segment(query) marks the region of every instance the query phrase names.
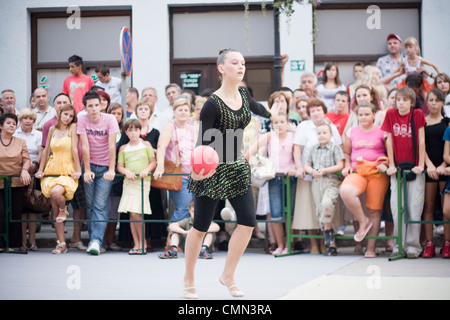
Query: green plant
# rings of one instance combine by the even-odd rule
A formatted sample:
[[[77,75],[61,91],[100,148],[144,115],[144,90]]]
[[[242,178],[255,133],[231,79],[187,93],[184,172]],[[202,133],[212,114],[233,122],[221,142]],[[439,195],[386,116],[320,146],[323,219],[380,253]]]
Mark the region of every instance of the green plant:
[[[313,7],[313,43],[315,43],[316,26],[316,18],[317,16],[316,11],[316,7],[323,2],[320,0],[274,0],[272,5],[275,10],[275,14],[280,15],[286,15],[286,22],[288,26],[288,31],[290,27],[290,22],[292,15],[294,12],[294,4],[296,3],[301,4],[305,4],[310,3]],[[246,0],[244,5],[245,11],[246,28],[248,32],[248,27],[249,5],[248,0]],[[265,14],[266,10],[266,6],[268,1],[263,0],[261,4],[261,9]]]

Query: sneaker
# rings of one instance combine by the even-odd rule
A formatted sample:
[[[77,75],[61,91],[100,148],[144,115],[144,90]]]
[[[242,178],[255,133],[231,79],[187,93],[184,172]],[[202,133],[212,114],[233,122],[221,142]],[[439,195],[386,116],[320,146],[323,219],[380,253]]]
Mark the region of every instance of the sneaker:
[[[82,241],[77,241],[79,242],[73,242],[75,243],[69,242],[69,248],[74,248],[79,250],[82,251],[86,250],[87,248],[83,243]]]
[[[428,240],[425,245],[425,247],[424,251],[422,255],[423,258],[430,258],[435,257],[435,246],[431,240]]]
[[[337,235],[343,236],[346,228],[346,225],[341,225],[343,226],[339,226],[337,230]]]
[[[450,240],[446,240],[442,248],[441,254],[442,252],[442,258],[446,258],[446,259],[450,258]]]
[[[202,248],[200,252],[199,257],[201,259],[211,259],[213,258],[211,254],[208,252],[207,248]]]
[[[94,241],[91,243],[90,243],[86,251],[86,252],[91,254],[92,255],[99,255],[100,253],[100,246],[98,242]]]
[[[106,248],[106,250],[119,251],[123,250],[122,249],[121,247],[114,243],[111,244],[111,245]]]
[[[419,253],[414,250],[407,250],[406,253],[407,258],[410,259],[417,259],[419,257]]]
[[[283,249],[278,247],[277,249],[276,247],[276,250],[272,252],[272,255],[277,256],[277,255],[281,255],[283,253]]]
[[[254,231],[252,235],[253,236],[260,240],[265,240],[265,236],[262,232],[258,230],[259,231]]]

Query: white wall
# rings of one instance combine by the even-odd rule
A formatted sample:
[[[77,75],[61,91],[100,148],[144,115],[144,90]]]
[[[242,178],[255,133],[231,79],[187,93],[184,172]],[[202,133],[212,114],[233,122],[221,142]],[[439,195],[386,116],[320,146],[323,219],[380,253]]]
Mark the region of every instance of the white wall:
[[[289,22],[286,21],[286,16],[281,15],[280,20],[280,53],[289,55],[289,61],[286,63],[284,73],[284,85],[294,90],[300,87],[300,78],[304,71],[291,71],[290,61],[305,60],[305,71],[314,72],[314,59],[312,31],[312,6],[309,4],[304,5],[295,3],[294,8],[294,12]]]
[[[28,98],[30,93],[30,80],[31,76],[30,61],[30,48],[31,36],[29,31],[30,27],[25,1],[16,1],[0,0],[0,28],[2,31],[0,34],[0,68],[1,72],[0,81],[0,91],[7,89],[13,89],[16,93],[16,97],[17,105],[21,106],[28,102]]]
[[[30,20],[28,9],[42,8],[42,12],[47,8],[65,8],[75,4],[80,7],[102,7],[109,8],[132,7],[133,70],[133,84],[139,91],[148,86],[152,86],[157,89],[160,103],[167,103],[164,93],[164,88],[170,79],[170,50],[169,27],[169,14],[168,5],[204,4],[242,4],[244,0],[133,0],[26,0],[0,0],[0,27],[2,31],[0,35],[0,68],[1,72],[0,83],[0,91],[7,88],[13,89],[16,93],[17,106],[21,107],[28,105],[28,100],[33,88],[31,88],[31,47]],[[260,3],[261,1],[249,0],[250,3]],[[243,17],[244,19],[244,7],[242,7]],[[81,28],[84,26],[81,19]]]
[[[30,19],[28,9],[47,8],[66,8],[74,3],[81,7],[113,7],[132,7],[133,67],[133,85],[140,91],[147,86],[154,86],[158,91],[159,103],[167,103],[164,93],[164,88],[170,79],[170,59],[169,16],[168,5],[187,4],[242,4],[245,0],[99,0],[14,0],[0,0],[0,27],[2,31],[0,35],[0,90],[8,88],[15,90],[18,106],[25,106],[32,91],[31,84],[31,50]],[[450,62],[447,57],[450,50],[449,36],[450,24],[448,17],[450,13],[450,2],[446,0],[423,0],[422,25],[422,40],[423,56],[437,64],[444,71],[450,74]],[[295,4],[295,11],[290,22],[289,31],[285,19],[281,17],[280,30],[281,54],[288,54],[290,60],[305,60],[305,71],[313,71],[312,16],[312,5]],[[286,65],[283,84],[293,89],[298,88],[302,71],[290,71],[290,61]],[[250,3],[260,3],[261,0],[249,0]]]
[[[446,0],[423,0],[422,5],[422,55],[425,59],[435,63],[439,67],[441,72],[444,72],[450,75],[450,61],[449,57],[450,49],[450,1]]]

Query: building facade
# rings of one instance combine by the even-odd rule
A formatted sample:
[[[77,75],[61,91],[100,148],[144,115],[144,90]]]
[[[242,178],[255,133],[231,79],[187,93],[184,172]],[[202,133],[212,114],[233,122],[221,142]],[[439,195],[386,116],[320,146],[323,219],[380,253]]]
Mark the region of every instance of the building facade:
[[[172,81],[198,93],[207,88],[217,88],[219,84],[215,64],[219,50],[230,47],[240,50],[246,58],[247,64],[246,80],[258,100],[265,101],[278,84],[279,54],[289,56],[282,72],[283,85],[293,89],[298,88],[302,73],[308,71],[319,72],[327,61],[337,61],[343,83],[353,82],[351,69],[354,62],[374,63],[378,57],[386,54],[386,36],[390,33],[397,33],[403,38],[414,36],[419,40],[424,58],[436,63],[445,72],[450,73],[450,63],[446,55],[448,48],[450,3],[444,0],[374,1],[323,0],[319,6],[295,3],[293,15],[288,19],[281,14],[278,27],[274,20],[272,1],[248,1],[248,12],[244,8],[245,0],[80,0],[20,0],[16,1],[0,0],[1,50],[0,68],[1,72],[0,89],[14,89],[19,109],[28,105],[29,96],[37,86],[47,87],[52,98],[61,90],[63,79],[69,75],[67,58],[73,54],[81,55],[85,61],[86,73],[95,77],[94,67],[103,62],[111,67],[112,75],[120,76],[121,64],[119,37],[121,28],[125,26],[131,30],[133,51],[132,59],[133,69],[131,76],[126,79],[127,85],[136,87],[139,91],[146,87],[157,88],[160,103],[167,103],[163,88]]]

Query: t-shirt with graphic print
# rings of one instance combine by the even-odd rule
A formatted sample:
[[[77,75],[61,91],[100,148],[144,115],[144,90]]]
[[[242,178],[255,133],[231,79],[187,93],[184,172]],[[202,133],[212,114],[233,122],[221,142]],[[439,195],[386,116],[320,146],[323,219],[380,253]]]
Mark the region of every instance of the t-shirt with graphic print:
[[[63,84],[62,93],[66,94],[69,96],[72,103],[77,113],[84,109],[84,106],[82,100],[83,97],[94,85],[93,79],[89,75],[76,76],[72,75],[65,79]]]
[[[86,134],[89,143],[90,163],[102,166],[109,166],[109,135],[118,133],[119,129],[116,118],[110,114],[100,113],[100,120],[96,122],[91,122],[87,114],[78,116],[77,127],[77,134],[81,135]],[[115,151],[115,144],[114,149]]]
[[[386,114],[385,119],[381,128],[384,131],[391,133],[392,137],[393,146],[395,161],[396,164],[403,161],[407,161],[415,163],[418,165],[419,155],[419,129],[426,125],[426,121],[422,110],[418,109],[413,109],[414,120],[416,135],[416,159],[414,162],[411,128],[411,112],[405,115],[400,115],[397,109],[389,109]]]

